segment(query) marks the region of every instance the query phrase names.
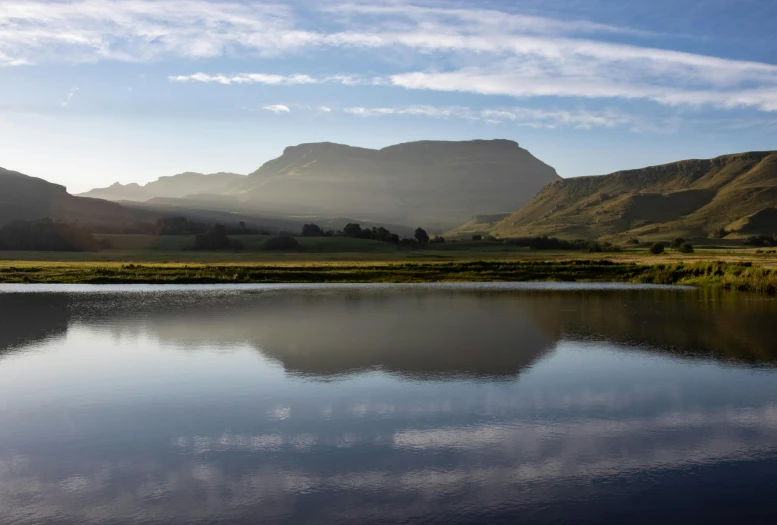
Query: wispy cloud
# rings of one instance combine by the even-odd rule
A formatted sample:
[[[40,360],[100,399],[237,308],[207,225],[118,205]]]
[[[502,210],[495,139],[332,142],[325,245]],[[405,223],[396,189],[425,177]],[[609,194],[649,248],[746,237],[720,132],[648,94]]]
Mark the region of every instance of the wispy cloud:
[[[188,75],[176,75],[168,77],[168,81],[182,83],[188,82],[209,83],[216,83],[225,85],[238,84],[289,85],[317,84],[332,83],[347,85],[367,85],[388,84],[390,80],[378,77],[364,77],[357,75],[334,75],[319,77],[315,77],[305,74],[283,75],[259,73],[217,74],[208,74],[200,72]]]
[[[274,104],[276,105],[271,105],[265,106],[261,109],[272,112],[276,114],[290,113],[290,108],[284,105],[278,104]]]
[[[65,98],[61,103],[61,107],[68,107],[73,99],[75,95],[80,89],[81,88],[76,87],[72,87],[68,92]]]
[[[232,75],[196,73],[189,75],[180,75],[167,77],[172,82],[187,82],[216,83],[226,85],[237,84],[289,85],[312,84],[320,83],[322,81],[305,74],[293,75],[262,74],[260,73],[245,73]]]
[[[323,76],[240,73],[231,75],[197,73],[170,77],[173,82],[204,82],[225,84],[297,85],[327,83],[350,85],[390,85],[411,89],[464,92],[517,97],[570,97],[588,99],[642,99],[666,105],[711,105],[723,108],[748,107],[764,111],[777,111],[777,65],[621,43],[612,40],[651,37],[642,31],[587,21],[562,20],[490,10],[418,5],[414,2],[390,2],[379,4],[331,2],[309,6],[304,16],[291,4],[204,0],[72,0],[64,3],[38,0],[5,0],[0,5],[0,65],[17,66],[49,62],[146,61],[174,58],[197,59],[250,54],[270,56],[344,48],[361,51],[377,62],[388,56],[387,49],[401,49],[422,61],[432,53],[435,58],[435,70],[419,68],[370,77],[360,72]]]
[[[642,117],[631,115],[615,109],[599,111],[575,110],[551,110],[521,107],[508,107],[477,109],[459,106],[451,107],[441,107],[425,105],[402,107],[350,107],[343,109],[345,113],[362,117],[417,116],[441,119],[462,119],[483,121],[496,124],[506,123],[535,128],[567,128],[582,129],[626,127],[636,131],[655,131],[659,129],[672,129],[666,122],[662,127]]]

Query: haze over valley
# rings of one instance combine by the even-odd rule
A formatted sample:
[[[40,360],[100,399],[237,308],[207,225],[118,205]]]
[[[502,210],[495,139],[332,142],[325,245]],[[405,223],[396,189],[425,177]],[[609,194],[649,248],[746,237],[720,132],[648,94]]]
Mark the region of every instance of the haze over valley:
[[[0,172],[3,189],[0,223],[48,218],[82,225],[95,231],[130,232],[133,225],[175,215],[210,223],[248,223],[270,231],[298,231],[305,222],[315,221],[338,230],[350,222],[387,226],[407,233],[418,226],[451,236],[492,235],[499,238],[550,236],[569,239],[668,239],[676,237],[741,239],[753,235],[771,235],[777,231],[777,152],[739,153],[706,160],[691,160],[604,175],[561,179],[553,168],[510,140],[478,140],[462,142],[429,141],[401,144],[376,151],[331,143],[304,144],[287,147],[281,156],[267,162],[249,175],[227,173],[203,174],[186,172],[146,184],[115,184],[72,197],[63,187],[7,170]]]

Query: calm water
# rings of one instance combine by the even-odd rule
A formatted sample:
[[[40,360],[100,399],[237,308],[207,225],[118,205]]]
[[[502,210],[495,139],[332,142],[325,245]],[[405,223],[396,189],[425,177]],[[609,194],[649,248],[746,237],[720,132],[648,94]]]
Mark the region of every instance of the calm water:
[[[672,289],[564,288],[559,286],[482,286],[201,287],[184,289],[136,288],[65,288],[0,287],[0,524],[160,523],[666,523],[775,523],[777,512],[777,301],[767,297]]]

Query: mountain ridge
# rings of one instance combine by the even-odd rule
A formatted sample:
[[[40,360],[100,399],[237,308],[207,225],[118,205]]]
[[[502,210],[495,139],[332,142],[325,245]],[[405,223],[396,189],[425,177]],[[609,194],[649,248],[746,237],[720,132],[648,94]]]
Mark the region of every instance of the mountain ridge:
[[[220,172],[208,174],[193,172],[183,172],[178,174],[160,177],[156,180],[142,185],[137,183],[122,184],[117,182],[107,187],[94,189],[76,196],[98,198],[114,201],[133,201],[140,202],[159,197],[166,198],[181,198],[194,194],[220,192],[225,190],[246,176],[228,172]]]
[[[749,233],[742,230],[743,225],[759,223],[759,230],[777,230],[777,223],[767,219],[777,216],[767,210],[777,208],[777,151],[752,151],[718,156],[710,159],[691,159],[637,169],[619,171],[606,175],[578,177],[558,180],[548,184],[527,204],[489,229],[489,233],[505,237],[547,235],[568,238],[666,238],[674,236],[700,237],[730,235],[734,237],[755,232],[751,226]],[[755,215],[755,221],[746,220]]]
[[[346,216],[363,221],[425,227],[439,231],[455,226],[476,213],[488,213],[496,207],[508,212],[527,202],[546,183],[559,178],[555,170],[512,141],[504,139],[482,140],[467,141],[415,141],[374,149],[329,142],[305,143],[286,147],[281,155],[266,162],[247,176],[237,176],[226,186],[217,189],[179,191],[177,195],[150,195],[144,202],[156,198],[184,198],[208,209],[251,211],[274,214],[326,216]],[[115,186],[81,195],[120,199],[106,191]],[[160,186],[155,186],[143,191],[147,196]],[[139,192],[142,187],[131,187],[128,191]]]
[[[331,214],[335,209],[341,214],[374,221],[413,225],[423,225],[432,229],[449,228],[478,213],[487,213],[497,208],[509,211],[527,202],[546,183],[559,178],[555,170],[532,155],[513,141],[497,139],[469,141],[420,141],[398,144],[379,149],[362,148],[333,143],[309,143],[287,147],[281,156],[267,162],[248,176],[248,180],[233,188],[230,193],[265,209],[294,209],[295,213]]]
[[[17,220],[35,220],[47,218],[86,225],[107,224],[117,225],[138,220],[133,214],[118,204],[104,200],[73,196],[69,194],[64,186],[52,183],[40,178],[30,176],[0,167],[0,225]]]

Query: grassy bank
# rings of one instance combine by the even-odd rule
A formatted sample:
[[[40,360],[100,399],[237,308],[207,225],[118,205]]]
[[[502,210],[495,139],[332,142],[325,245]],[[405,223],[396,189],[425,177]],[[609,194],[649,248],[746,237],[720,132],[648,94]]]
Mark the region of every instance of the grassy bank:
[[[769,293],[777,293],[777,270],[746,263],[707,262],[664,264],[644,264],[598,260],[541,261],[534,260],[513,261],[418,262],[366,262],[259,264],[152,264],[81,262],[0,262],[0,283],[85,283],[89,284],[126,283],[178,284],[211,283],[258,283],[427,282],[551,281],[582,282],[617,282],[690,285]]]

